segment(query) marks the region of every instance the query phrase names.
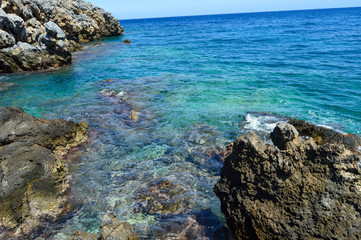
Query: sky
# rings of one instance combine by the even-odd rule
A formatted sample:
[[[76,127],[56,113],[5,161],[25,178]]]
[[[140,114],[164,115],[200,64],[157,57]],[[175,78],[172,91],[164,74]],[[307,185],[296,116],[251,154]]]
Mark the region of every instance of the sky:
[[[110,12],[119,19],[129,19],[144,18],[165,17],[178,16],[199,15],[233,13],[256,12],[290,10],[312,9],[329,8],[352,7],[361,7],[361,0],[178,0],[174,1],[170,0],[86,0]]]

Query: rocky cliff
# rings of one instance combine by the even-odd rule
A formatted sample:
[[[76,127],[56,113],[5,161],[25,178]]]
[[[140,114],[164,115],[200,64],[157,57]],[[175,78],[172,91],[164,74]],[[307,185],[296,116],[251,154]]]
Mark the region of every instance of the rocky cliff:
[[[14,107],[0,108],[0,239],[23,239],[34,234],[48,222],[56,221],[71,209],[69,194],[69,179],[66,161],[69,150],[76,147],[86,139],[85,133],[88,126],[88,123],[78,123],[62,120],[46,120],[38,119],[26,113],[22,109]]]
[[[38,70],[67,65],[72,62],[71,52],[80,48],[80,44],[104,37],[121,35],[123,30],[118,20],[113,17],[110,13],[106,12],[102,9],[82,0],[0,0],[0,73],[9,72],[14,72],[20,70]]]
[[[318,127],[303,121],[291,120],[292,125],[288,123],[279,123],[271,134],[272,144],[266,144],[254,133],[241,136],[234,142],[232,152],[226,159],[221,174],[221,178],[214,188],[215,192],[220,199],[222,211],[226,217],[227,224],[237,239],[361,239],[361,172],[360,168],[361,156],[359,150],[360,138],[351,134],[345,135],[326,128]]]

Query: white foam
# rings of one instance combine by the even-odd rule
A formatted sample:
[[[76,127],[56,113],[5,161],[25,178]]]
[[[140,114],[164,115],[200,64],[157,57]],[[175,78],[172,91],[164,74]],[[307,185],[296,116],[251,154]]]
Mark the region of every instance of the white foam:
[[[247,114],[245,117],[246,124],[244,127],[245,129],[253,131],[258,131],[268,133],[272,131],[281,120],[273,116],[261,115],[256,116],[258,115]]]
[[[116,96],[123,99],[123,100],[126,99],[126,92],[122,91],[120,91]]]

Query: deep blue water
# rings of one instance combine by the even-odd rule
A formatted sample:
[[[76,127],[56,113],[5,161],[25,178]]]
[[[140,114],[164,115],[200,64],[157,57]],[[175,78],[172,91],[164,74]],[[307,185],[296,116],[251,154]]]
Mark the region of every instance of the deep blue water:
[[[213,153],[233,140],[240,134],[249,130],[270,131],[276,122],[288,117],[295,117],[342,131],[355,133],[361,136],[361,8],[342,9],[257,13],[131,20],[121,21],[125,29],[125,36],[109,38],[95,46],[89,45],[82,51],[74,54],[74,64],[61,70],[43,73],[29,73],[1,76],[0,81],[16,83],[14,87],[0,93],[0,106],[14,105],[24,108],[27,112],[43,118],[62,118],[78,121],[88,121],[91,125],[91,143],[85,150],[84,156],[70,166],[74,182],[74,193],[84,204],[70,220],[48,229],[57,233],[54,239],[63,239],[76,229],[97,232],[100,217],[107,211],[115,213],[119,219],[127,221],[135,225],[140,236],[144,238],[165,238],[178,235],[197,215],[209,220],[205,230],[197,235],[210,236],[218,221],[223,222],[218,200],[212,191],[222,163]],[[183,189],[181,197],[187,202],[173,214],[150,214],[138,209],[137,191],[147,188],[147,184],[161,178],[166,179]],[[140,118],[136,122],[131,119],[131,110]],[[126,37],[132,40],[132,44],[121,44]],[[172,223],[170,228],[166,223]]]

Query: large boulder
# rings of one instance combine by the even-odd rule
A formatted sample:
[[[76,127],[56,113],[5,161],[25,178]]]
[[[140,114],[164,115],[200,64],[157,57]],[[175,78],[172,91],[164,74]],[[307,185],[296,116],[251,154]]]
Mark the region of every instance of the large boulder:
[[[31,236],[47,222],[54,222],[71,209],[68,190],[69,186],[69,181],[65,155],[71,149],[77,146],[87,138],[85,134],[88,123],[78,123],[62,120],[48,120],[38,119],[26,113],[22,109],[13,107],[0,108],[0,183],[0,227],[0,239],[22,239],[26,236]]]
[[[287,123],[278,124],[271,135],[274,145],[265,143],[254,133],[240,136],[234,143],[232,153],[226,158],[221,173],[221,179],[215,186],[214,191],[220,199],[222,211],[226,218],[227,224],[237,239],[361,239],[361,172],[360,168],[361,156],[360,152],[354,150],[359,147],[348,145],[351,141],[347,141],[349,135],[344,135],[331,130],[302,122],[302,128],[293,126]],[[325,131],[346,141],[346,146],[342,141],[327,141]],[[352,134],[353,143],[361,142],[359,137]],[[323,138],[316,133],[315,128],[322,134]],[[312,137],[308,135],[303,133],[312,133]]]
[[[123,30],[118,20],[114,18],[111,14],[89,3],[82,0],[2,0],[0,3],[0,41],[0,72],[14,72],[20,70],[38,70],[67,65],[71,63],[71,51],[80,49],[80,44],[104,37],[121,35]],[[26,43],[31,44],[34,48],[24,48],[22,43]],[[39,47],[42,49],[34,54],[34,49]],[[21,57],[20,53],[27,57]],[[22,48],[17,51],[16,48]]]

